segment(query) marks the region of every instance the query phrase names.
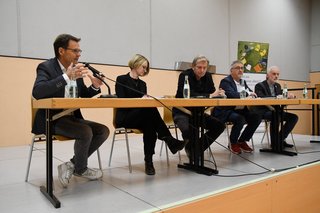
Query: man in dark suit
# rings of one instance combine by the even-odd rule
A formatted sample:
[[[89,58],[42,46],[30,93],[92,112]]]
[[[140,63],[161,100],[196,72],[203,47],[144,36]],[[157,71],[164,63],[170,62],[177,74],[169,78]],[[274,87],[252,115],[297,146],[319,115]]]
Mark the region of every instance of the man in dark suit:
[[[32,93],[33,97],[37,99],[60,97],[67,97],[68,91],[66,85],[70,84],[70,80],[76,80],[76,84],[79,97],[91,97],[101,92],[100,89],[102,82],[98,79],[90,75],[84,65],[78,62],[82,51],[79,45],[80,39],[68,34],[61,34],[56,39],[54,43],[55,58],[50,59],[39,64],[37,68],[37,74]],[[92,153],[96,151],[107,138],[109,134],[109,129],[104,125],[92,121],[84,120],[79,109],[54,121],[53,126],[53,133],[59,135],[75,139],[74,150],[74,155],[71,160],[58,166],[58,177],[63,187],[67,186],[73,174],[82,177],[92,180],[102,177],[102,171],[94,169],[87,168],[88,158]],[[36,115],[32,132],[36,134],[41,134],[45,133],[45,111],[41,108]],[[88,87],[84,84],[83,77],[88,76],[93,84]],[[56,110],[54,114],[61,112],[61,110]]]
[[[280,73],[280,69],[276,66],[273,66],[269,68],[269,69],[266,76],[266,80],[255,85],[255,91],[258,97],[263,97],[261,98],[270,97],[277,97],[277,96],[282,94],[281,85],[277,82],[279,78]],[[283,145],[285,147],[293,147],[293,145],[291,144],[286,143],[285,140],[291,131],[292,131],[296,124],[298,120],[298,116],[295,114],[287,112],[284,112],[283,117],[285,123],[283,127],[283,133],[284,138]],[[261,106],[263,107],[256,107],[255,106],[254,111],[262,115],[264,119],[272,121],[272,108],[270,107],[265,107]],[[288,93],[288,98],[295,98],[294,94],[290,93]],[[272,128],[273,123],[271,122],[271,128],[269,129],[273,129]],[[282,134],[282,130],[281,129],[279,134]]]
[[[247,107],[237,106],[229,106],[227,107],[216,107],[214,110],[214,115],[223,122],[230,122],[233,124],[230,135],[230,149],[233,153],[238,154],[242,152],[252,152],[253,150],[247,143],[252,137],[255,131],[261,122],[262,116],[253,112],[249,111]],[[233,61],[230,67],[230,75],[221,80],[219,88],[224,89],[227,98],[240,98],[240,92],[243,92],[245,97],[256,97],[256,95],[248,86],[245,80],[242,79],[244,66],[241,61]],[[245,124],[247,125],[240,136],[240,134],[242,129]]]

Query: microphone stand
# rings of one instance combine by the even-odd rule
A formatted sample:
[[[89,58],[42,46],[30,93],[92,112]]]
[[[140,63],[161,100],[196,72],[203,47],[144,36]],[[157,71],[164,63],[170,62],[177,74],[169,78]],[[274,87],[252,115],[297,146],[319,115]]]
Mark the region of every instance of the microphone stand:
[[[110,87],[103,79],[103,78],[95,73],[93,73],[93,76],[97,78],[102,81],[107,88],[108,90],[108,94],[102,94],[101,93],[100,98],[117,98],[117,97],[116,95],[112,95],[111,92]]]

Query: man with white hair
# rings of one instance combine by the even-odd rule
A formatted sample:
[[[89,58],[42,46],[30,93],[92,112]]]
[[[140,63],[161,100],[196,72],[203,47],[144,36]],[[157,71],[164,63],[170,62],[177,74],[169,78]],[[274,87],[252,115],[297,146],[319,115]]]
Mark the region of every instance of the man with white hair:
[[[255,93],[256,93],[258,97],[277,97],[277,96],[282,94],[281,84],[277,83],[280,74],[280,70],[278,66],[273,66],[271,67],[270,67],[266,75],[266,80],[255,85]],[[283,145],[285,147],[293,147],[293,145],[286,143],[285,139],[286,139],[295,126],[298,120],[298,116],[295,114],[287,112],[283,112],[283,119],[285,123],[282,129],[280,130],[279,135],[283,134],[284,138]],[[263,116],[264,117],[262,118],[267,120],[272,121],[272,110],[268,107],[255,107],[255,111]],[[294,94],[290,93],[288,93],[288,99],[295,98]],[[273,123],[271,121],[271,128],[269,129],[273,129],[272,128]]]

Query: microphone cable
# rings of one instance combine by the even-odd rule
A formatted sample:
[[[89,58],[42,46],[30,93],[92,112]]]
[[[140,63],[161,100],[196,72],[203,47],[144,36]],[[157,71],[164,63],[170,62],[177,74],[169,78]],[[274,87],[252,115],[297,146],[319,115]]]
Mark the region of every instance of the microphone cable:
[[[316,151],[312,151],[300,152],[296,152],[299,154],[305,154],[318,153],[320,152],[320,150],[314,150]]]

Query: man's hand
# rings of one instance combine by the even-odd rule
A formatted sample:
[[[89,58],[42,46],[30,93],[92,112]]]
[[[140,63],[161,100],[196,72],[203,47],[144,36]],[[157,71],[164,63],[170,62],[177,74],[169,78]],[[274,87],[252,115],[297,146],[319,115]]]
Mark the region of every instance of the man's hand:
[[[75,65],[72,63],[71,63],[66,72],[67,76],[72,80],[76,80],[76,79],[85,77],[88,73],[88,70],[85,66],[84,68],[84,64],[80,63],[79,63]]]
[[[254,92],[250,92],[249,95],[250,96],[253,98],[257,98],[257,94]]]
[[[221,96],[225,97],[226,95],[225,96],[225,91],[221,88],[220,87],[218,91],[217,89],[214,93],[210,94],[210,97],[214,97]]]
[[[289,99],[293,99],[297,97],[292,93],[288,93],[287,99],[288,98]]]
[[[89,77],[92,83],[92,86],[97,89],[98,89],[102,86],[103,82],[99,79],[89,74],[87,76]]]

